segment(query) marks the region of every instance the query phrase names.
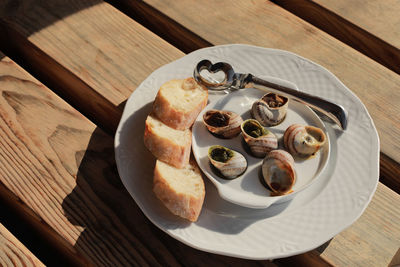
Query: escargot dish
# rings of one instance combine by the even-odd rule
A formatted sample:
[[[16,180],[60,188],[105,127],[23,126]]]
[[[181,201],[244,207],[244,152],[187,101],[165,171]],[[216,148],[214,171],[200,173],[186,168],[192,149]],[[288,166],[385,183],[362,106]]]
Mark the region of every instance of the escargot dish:
[[[273,192],[280,194],[284,194],[289,192],[295,183],[296,179],[296,173],[294,167],[294,160],[292,156],[287,152],[283,150],[274,150],[269,152],[263,161],[262,166],[262,172],[264,180]]]
[[[237,114],[231,111],[217,110],[212,109],[206,112],[203,116],[203,121],[209,131],[219,137],[230,139],[236,136],[240,133],[240,126],[243,121],[241,117]]]
[[[241,130],[245,141],[248,145],[253,155],[257,157],[263,157],[269,152],[274,149],[277,149],[278,143],[276,136],[271,132],[267,130],[256,120],[252,119],[249,119],[244,121],[241,125]]]
[[[293,124],[287,128],[284,134],[284,144],[287,149],[293,156],[297,155],[298,156],[305,157],[310,156],[314,154],[325,144],[326,140],[326,136],[324,132],[319,128],[312,126],[308,126],[297,124]]]
[[[212,165],[217,169],[218,169],[222,176],[228,179],[233,179],[241,175],[246,170],[247,166],[247,161],[245,157],[241,153],[219,145],[214,145],[209,148],[208,153],[208,157]]]
[[[272,93],[265,94],[261,99],[254,102],[251,109],[251,114],[253,118],[260,122],[261,125],[266,126],[274,126],[279,124],[283,121],[286,116],[289,100],[288,98]]]

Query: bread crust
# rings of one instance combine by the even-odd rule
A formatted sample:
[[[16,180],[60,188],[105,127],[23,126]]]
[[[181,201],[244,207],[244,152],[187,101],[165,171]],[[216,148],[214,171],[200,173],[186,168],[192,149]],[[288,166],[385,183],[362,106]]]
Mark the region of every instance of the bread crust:
[[[144,143],[147,148],[156,158],[165,162],[177,168],[182,168],[188,164],[190,156],[191,148],[191,132],[189,129],[190,135],[187,139],[185,144],[181,145],[174,143],[173,141],[158,135],[154,132],[150,124],[147,119],[145,125],[144,139]]]
[[[201,111],[207,104],[208,98],[208,90],[203,86],[196,83],[193,78],[188,78],[180,82],[183,83],[195,83],[195,86],[202,88],[205,92],[205,96],[203,99],[199,99],[199,101],[191,110],[186,112],[175,108],[170,103],[163,94],[162,85],[158,92],[153,105],[153,111],[158,118],[164,123],[170,127],[178,130],[182,130],[190,128]],[[179,80],[172,80],[168,82],[176,82]]]
[[[201,211],[204,200],[205,195],[205,191],[204,182],[199,171],[197,166],[195,166],[200,176],[201,184],[202,188],[200,189],[202,193],[200,197],[196,197],[188,194],[178,193],[172,188],[168,182],[164,177],[161,170],[158,168],[159,164],[157,160],[157,162],[154,171],[153,190],[158,199],[174,214],[193,222],[197,221]]]

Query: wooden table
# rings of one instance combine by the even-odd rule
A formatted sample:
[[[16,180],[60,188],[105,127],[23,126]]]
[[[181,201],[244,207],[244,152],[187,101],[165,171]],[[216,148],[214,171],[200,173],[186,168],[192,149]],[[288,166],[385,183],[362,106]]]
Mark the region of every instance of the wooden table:
[[[399,1],[321,0],[232,1],[112,0],[105,2],[100,0],[10,1],[0,3],[0,49],[4,54],[0,54],[0,202],[1,206],[0,237],[0,265],[24,265],[61,264],[68,265],[203,266],[249,265],[272,266],[300,265],[369,266],[384,266],[399,264],[399,256],[394,257],[400,246],[400,37]],[[252,261],[211,254],[193,249],[170,237],[150,223],[124,188],[117,173],[113,150],[113,137],[126,100],[140,83],[157,68],[198,48],[228,43],[243,43],[292,51],[329,69],[363,101],[375,122],[381,140],[380,182],[371,203],[358,221],[318,249],[293,257],[271,261]]]

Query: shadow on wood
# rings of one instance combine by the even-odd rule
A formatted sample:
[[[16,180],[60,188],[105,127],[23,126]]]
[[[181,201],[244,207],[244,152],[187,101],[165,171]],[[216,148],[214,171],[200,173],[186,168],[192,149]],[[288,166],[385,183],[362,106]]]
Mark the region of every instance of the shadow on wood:
[[[76,186],[72,191],[63,201],[62,205],[65,215],[72,224],[82,227],[82,231],[74,246],[79,251],[85,251],[90,261],[98,265],[148,265],[155,266],[160,265],[164,266],[179,265],[197,265],[212,264],[236,266],[252,263],[261,266],[276,266],[268,261],[252,261],[211,254],[194,249],[185,245],[169,236],[152,224],[144,215],[126,190],[119,178],[114,157],[114,141],[112,137],[104,133],[100,128],[96,128],[92,133],[86,150],[75,152],[75,158],[79,167],[76,178]],[[147,107],[137,113],[148,112]],[[142,177],[146,179],[153,177]]]
[[[28,36],[45,28],[50,25],[59,21],[63,18],[73,14],[79,11],[103,2],[104,1],[98,0],[72,1],[68,0],[54,0],[50,1],[40,0],[6,0],[0,2],[0,19],[16,25],[20,24],[29,25],[29,27],[17,27],[18,29],[23,35]],[[43,10],[52,10],[52,16],[43,16]]]

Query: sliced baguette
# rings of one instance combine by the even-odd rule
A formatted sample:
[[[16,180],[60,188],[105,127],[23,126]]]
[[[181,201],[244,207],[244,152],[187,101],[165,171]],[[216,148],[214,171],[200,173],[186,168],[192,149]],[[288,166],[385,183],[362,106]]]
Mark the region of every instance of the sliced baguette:
[[[205,195],[205,186],[199,169],[195,161],[191,159],[190,163],[180,170],[159,160],[157,160],[154,172],[153,189],[154,193],[169,210],[174,214],[193,222],[197,220],[201,211]]]
[[[192,134],[190,128],[183,131],[177,130],[167,126],[151,113],[147,118],[145,123],[144,144],[156,158],[178,168],[183,168],[188,164],[190,155]]]
[[[188,78],[181,80],[171,80],[163,84],[160,88],[153,104],[153,111],[160,120],[169,126],[175,129],[182,130],[190,128],[191,126],[202,109],[206,106],[208,98],[208,91],[205,87],[200,85],[192,78]]]

